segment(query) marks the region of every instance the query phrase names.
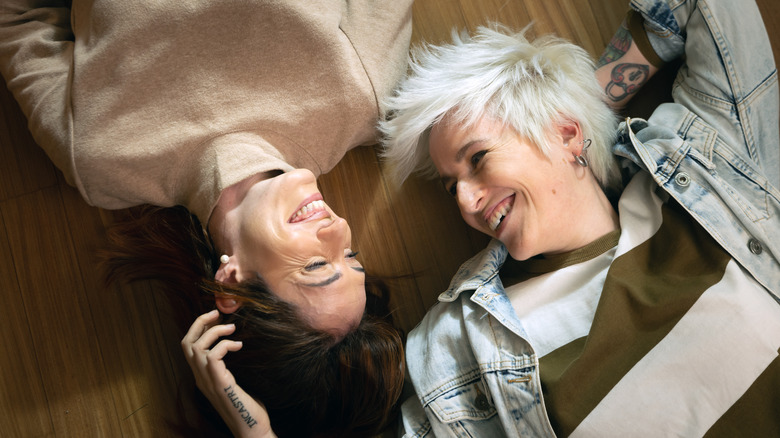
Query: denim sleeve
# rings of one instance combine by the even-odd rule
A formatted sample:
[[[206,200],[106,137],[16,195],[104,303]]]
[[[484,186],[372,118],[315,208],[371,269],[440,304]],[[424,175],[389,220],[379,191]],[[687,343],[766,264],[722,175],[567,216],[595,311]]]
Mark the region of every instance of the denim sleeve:
[[[647,31],[644,24],[644,19],[640,12],[630,9],[627,14],[625,21],[632,38],[632,39],[644,57],[654,66],[659,69],[663,66],[664,62],[657,54],[649,39]]]
[[[658,57],[665,62],[669,62],[683,55],[685,50],[685,40],[683,34],[675,16],[666,1],[654,0],[632,0],[629,5],[633,10],[639,13],[643,19],[644,23],[644,27],[650,44]]]

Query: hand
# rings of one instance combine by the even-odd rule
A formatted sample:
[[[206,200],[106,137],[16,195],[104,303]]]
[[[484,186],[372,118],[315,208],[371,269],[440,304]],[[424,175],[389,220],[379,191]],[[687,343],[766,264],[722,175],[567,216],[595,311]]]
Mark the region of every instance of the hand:
[[[224,325],[216,324],[219,314],[216,309],[197,318],[181,342],[182,349],[195,377],[197,386],[212,404],[226,423],[234,435],[238,437],[275,437],[270,424],[270,420],[264,407],[245,392],[237,385],[234,377],[222,360],[229,351],[238,351],[242,346],[241,342],[224,339],[214,345],[218,338],[234,333],[235,328],[234,324]]]

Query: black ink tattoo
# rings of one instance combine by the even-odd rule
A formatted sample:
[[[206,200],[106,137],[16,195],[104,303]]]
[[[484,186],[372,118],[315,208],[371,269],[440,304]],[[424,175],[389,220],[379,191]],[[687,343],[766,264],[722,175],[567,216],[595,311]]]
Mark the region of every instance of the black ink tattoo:
[[[228,398],[234,406],[238,411],[244,421],[248,426],[250,428],[257,424],[257,422],[246,409],[243,404],[238,398],[238,396],[233,390],[231,385],[230,385],[226,387],[225,386],[224,390]]]
[[[649,66],[645,64],[622,63],[614,67],[611,73],[611,80],[607,85],[605,89],[606,95],[613,101],[618,102],[635,93],[641,88],[648,79],[649,71]]]
[[[632,39],[631,34],[624,20],[623,22],[605,49],[596,66],[600,67],[615,61],[627,53],[631,45]]]

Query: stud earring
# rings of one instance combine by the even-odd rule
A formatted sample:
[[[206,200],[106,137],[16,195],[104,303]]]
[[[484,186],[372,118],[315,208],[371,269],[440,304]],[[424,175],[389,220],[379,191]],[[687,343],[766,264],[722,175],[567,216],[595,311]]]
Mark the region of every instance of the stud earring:
[[[220,258],[220,262],[223,264],[227,264],[229,261],[229,256],[225,254],[223,254]]]
[[[592,142],[591,139],[586,139],[581,142],[584,145],[580,154],[574,156],[575,160],[580,166],[584,167],[588,167],[588,161],[586,157],[585,156],[586,149],[590,146]]]

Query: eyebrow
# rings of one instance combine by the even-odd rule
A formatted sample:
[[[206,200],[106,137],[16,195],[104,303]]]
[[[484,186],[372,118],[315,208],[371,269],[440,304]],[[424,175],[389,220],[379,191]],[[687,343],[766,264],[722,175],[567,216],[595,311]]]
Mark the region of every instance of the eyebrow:
[[[305,283],[305,286],[312,287],[323,287],[333,283],[334,282],[338,280],[342,277],[342,273],[337,271],[334,275],[320,282],[316,283]]]
[[[485,141],[484,139],[475,139],[477,140],[472,140],[468,142],[463,146],[459,149],[455,156],[456,161],[461,161],[464,157],[468,149],[472,146],[477,143],[481,143]]]
[[[342,273],[337,271],[334,275],[326,279],[321,282],[315,283],[305,283],[305,286],[312,287],[323,287],[331,284],[338,280],[342,277]],[[353,270],[364,273],[366,271],[361,267],[352,267]]]
[[[456,152],[455,157],[455,161],[458,162],[462,161],[467,152],[474,144],[481,143],[485,141],[485,139],[476,139],[468,142],[464,145]],[[446,190],[447,182],[453,178],[448,175],[440,175],[440,179]]]

